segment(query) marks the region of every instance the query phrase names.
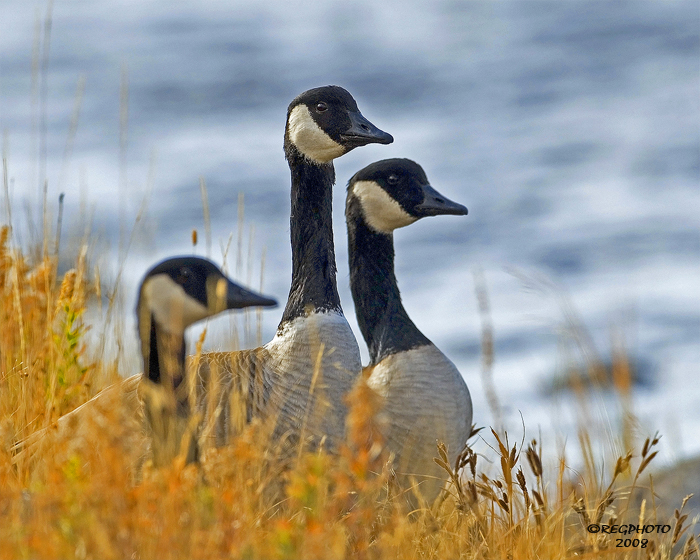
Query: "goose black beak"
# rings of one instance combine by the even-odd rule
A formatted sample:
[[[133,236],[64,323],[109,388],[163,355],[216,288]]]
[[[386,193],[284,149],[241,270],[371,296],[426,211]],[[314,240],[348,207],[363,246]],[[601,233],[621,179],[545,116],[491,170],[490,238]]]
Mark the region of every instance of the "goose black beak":
[[[450,200],[445,197],[429,185],[423,185],[424,198],[423,202],[414,208],[421,216],[452,215],[467,215],[468,211],[466,207]]]
[[[278,305],[276,300],[255,292],[247,290],[229,280],[227,288],[227,309],[237,309],[251,306],[272,307]]]
[[[391,135],[379,129],[369,121],[359,112],[349,112],[348,115],[352,124],[345,132],[340,135],[344,145],[350,148],[360,147],[371,143],[388,144],[392,143],[394,139]]]

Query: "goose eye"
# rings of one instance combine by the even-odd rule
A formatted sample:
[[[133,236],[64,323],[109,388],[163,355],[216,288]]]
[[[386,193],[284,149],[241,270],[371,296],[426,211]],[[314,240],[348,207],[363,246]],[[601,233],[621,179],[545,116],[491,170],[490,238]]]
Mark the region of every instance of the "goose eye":
[[[316,108],[317,112],[321,113],[325,112],[328,108],[326,103],[322,102],[319,102],[316,106]]]
[[[399,179],[396,175],[392,174],[387,178],[387,182],[392,185],[394,185],[398,183]]]
[[[178,275],[176,279],[176,282],[181,285],[183,285],[187,283],[191,276],[191,272],[189,268],[185,267],[184,267],[179,270]]]

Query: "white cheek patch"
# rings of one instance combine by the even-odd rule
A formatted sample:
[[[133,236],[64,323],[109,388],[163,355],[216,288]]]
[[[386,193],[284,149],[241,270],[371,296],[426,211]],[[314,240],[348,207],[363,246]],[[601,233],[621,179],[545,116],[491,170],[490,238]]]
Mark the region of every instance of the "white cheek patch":
[[[375,231],[383,233],[390,233],[394,230],[414,223],[418,218],[411,216],[383,189],[375,181],[359,181],[354,184],[353,191],[361,204],[366,222]]]
[[[322,163],[327,163],[344,154],[347,150],[328,136],[314,121],[306,105],[297,105],[291,112],[288,121],[289,137],[291,141],[303,155],[312,160]]]
[[[210,316],[208,309],[199,302],[185,293],[184,289],[167,274],[159,274],[150,278],[144,283],[141,294],[148,308],[153,314],[160,329],[166,332],[180,334],[184,332],[185,328],[195,322]]]

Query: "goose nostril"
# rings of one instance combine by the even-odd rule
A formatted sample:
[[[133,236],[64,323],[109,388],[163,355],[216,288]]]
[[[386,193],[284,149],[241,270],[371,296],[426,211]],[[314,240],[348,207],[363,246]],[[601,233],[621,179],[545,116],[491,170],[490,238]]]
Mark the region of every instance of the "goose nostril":
[[[438,197],[434,200],[437,200],[435,201],[441,204],[444,204],[445,202],[445,200],[441,198]]]
[[[369,126],[365,124],[360,124],[361,128],[365,131],[368,132],[370,131],[370,127]]]

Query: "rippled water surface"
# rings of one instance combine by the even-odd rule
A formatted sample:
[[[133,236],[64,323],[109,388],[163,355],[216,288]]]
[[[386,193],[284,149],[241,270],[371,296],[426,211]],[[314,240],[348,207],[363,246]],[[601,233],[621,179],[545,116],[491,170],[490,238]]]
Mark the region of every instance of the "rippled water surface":
[[[344,184],[357,169],[379,158],[410,157],[422,164],[435,188],[469,207],[469,216],[429,219],[396,233],[397,273],[407,309],[421,329],[458,364],[472,391],[478,424],[492,423],[480,380],[480,322],[472,272],[484,270],[495,332],[494,379],[509,428],[519,433],[521,412],[529,429],[573,438],[575,401],[569,396],[547,397],[554,376],[582,358],[565,327],[573,322],[605,362],[611,358],[611,339],[624,341],[639,375],[633,398],[641,435],[662,430],[668,457],[700,451],[700,43],[700,8],[696,1],[632,2],[475,2],[441,1],[291,3],[282,1],[182,3],[54,0],[49,42],[40,42],[37,60],[48,60],[47,72],[32,84],[32,56],[36,25],[45,38],[45,2],[5,0],[0,8],[0,127],[4,134],[16,231],[27,241],[39,216],[40,185],[46,177],[50,201],[66,192],[66,237],[78,236],[81,208],[90,210],[104,267],[116,270],[120,211],[131,225],[145,198],[148,206],[129,252],[125,282],[129,294],[149,264],[174,253],[190,253],[193,227],[204,237],[199,179],[206,179],[211,212],[213,257],[222,263],[222,249],[234,233],[227,260],[240,281],[258,281],[259,273],[250,274],[237,241],[239,192],[245,195],[244,251],[258,267],[265,247],[265,290],[284,302],[289,285],[289,179],[281,144],[288,101],[307,88],[333,83],[350,89],[366,117],[395,136],[394,145],[361,148],[338,160],[334,216],[341,297],[351,323],[355,326],[349,290],[343,217]],[[618,420],[613,400],[603,392],[592,401],[596,420],[614,429]],[[126,167],[120,167],[120,86],[128,80]],[[272,337],[281,309],[265,313],[263,339]],[[77,97],[81,99],[78,125],[72,143],[71,120]]]

